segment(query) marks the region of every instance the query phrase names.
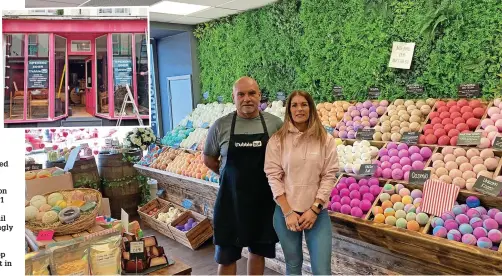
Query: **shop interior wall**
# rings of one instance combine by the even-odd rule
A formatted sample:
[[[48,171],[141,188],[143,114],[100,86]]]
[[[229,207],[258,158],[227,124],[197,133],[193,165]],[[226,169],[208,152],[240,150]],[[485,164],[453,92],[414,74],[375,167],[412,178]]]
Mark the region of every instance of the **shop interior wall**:
[[[195,34],[198,39],[198,59],[200,63],[202,91],[210,91],[210,100],[214,100],[220,95],[230,102],[232,82],[241,75],[249,75],[257,79],[262,88],[273,96],[278,91],[290,92],[295,89],[305,89],[314,94],[316,101],[333,100],[331,93],[333,85],[342,85],[346,100],[361,100],[366,98],[368,86],[377,86],[382,90],[382,98],[394,99],[407,96],[405,92],[405,84],[422,84],[425,88],[425,97],[457,97],[457,85],[464,83],[481,83],[483,97],[500,96],[502,89],[502,6],[499,0],[472,1],[468,0],[400,0],[378,1],[357,0],[337,1],[315,0],[282,0],[272,5],[197,26]],[[416,46],[411,70],[387,68],[393,41],[414,42]]]

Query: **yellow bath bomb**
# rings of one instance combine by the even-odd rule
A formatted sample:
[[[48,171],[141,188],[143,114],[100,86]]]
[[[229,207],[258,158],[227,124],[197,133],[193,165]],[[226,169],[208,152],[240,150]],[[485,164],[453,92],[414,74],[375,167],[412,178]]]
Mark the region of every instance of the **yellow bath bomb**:
[[[39,207],[39,211],[42,212],[46,212],[50,210],[51,210],[52,206],[48,204],[43,204],[43,205]]]
[[[407,195],[408,196],[404,196],[402,199],[402,203],[406,205],[406,204],[410,204],[413,203],[413,199],[412,197]]]
[[[47,202],[45,197],[40,195],[35,195],[30,201],[30,205],[36,207],[38,209],[43,205],[47,203]]]
[[[61,208],[62,209],[67,207],[67,205],[66,201],[62,200],[59,200],[59,202],[58,200],[54,206],[55,208],[56,206]]]
[[[45,211],[43,212],[39,212],[36,216],[36,220],[41,222],[43,217],[46,212]]]
[[[53,193],[49,195],[48,200],[48,204],[52,206],[55,206],[57,202],[64,199],[63,195],[60,193]]]
[[[53,223],[59,220],[58,215],[55,211],[48,211],[43,215],[42,222],[48,224]]]
[[[38,213],[39,213],[38,208],[37,208],[33,206],[27,206],[29,207],[25,207],[25,221],[29,221],[35,219]]]

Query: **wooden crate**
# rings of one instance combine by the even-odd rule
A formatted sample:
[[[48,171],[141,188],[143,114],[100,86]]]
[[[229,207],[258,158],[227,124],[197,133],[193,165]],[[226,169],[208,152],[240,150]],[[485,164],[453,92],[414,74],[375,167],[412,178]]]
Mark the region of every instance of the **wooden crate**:
[[[138,213],[140,217],[146,224],[150,225],[151,223],[152,217],[156,216],[165,205],[162,204],[164,203],[160,201],[159,198],[155,198],[143,206],[139,208],[138,209]],[[154,209],[157,208],[157,210],[154,214],[150,215],[148,213]]]
[[[175,204],[160,198],[156,198],[151,201],[138,210],[138,212],[143,222],[153,229],[162,234],[174,240],[175,240],[174,236],[171,231],[167,223],[161,222],[158,218],[159,213],[166,212],[172,207],[179,209],[184,213],[185,209]],[[145,213],[154,208],[158,208],[158,210],[155,214],[151,216]]]
[[[169,227],[176,241],[194,250],[201,246],[202,244],[213,236],[213,229],[211,224],[208,218],[202,215],[192,211],[185,211],[184,213],[170,224]],[[197,221],[197,225],[189,231],[185,232],[177,229],[175,226],[181,224],[185,224],[189,218],[193,218]]]

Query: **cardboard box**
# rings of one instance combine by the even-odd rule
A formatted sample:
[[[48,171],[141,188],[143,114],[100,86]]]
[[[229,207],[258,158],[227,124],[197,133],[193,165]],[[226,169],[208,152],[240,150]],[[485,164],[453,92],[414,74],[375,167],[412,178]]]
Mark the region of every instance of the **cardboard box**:
[[[111,211],[110,207],[109,200],[108,198],[102,198],[101,205],[101,207],[99,211],[98,210],[98,215],[100,216],[104,216],[111,217]]]
[[[42,195],[48,193],[55,192],[60,190],[73,189],[73,182],[71,173],[65,172],[63,174],[46,178],[37,178],[30,180],[26,180],[26,199],[29,200],[36,195]],[[59,168],[50,168],[49,171],[60,170]],[[33,172],[37,173],[41,170],[39,170]]]

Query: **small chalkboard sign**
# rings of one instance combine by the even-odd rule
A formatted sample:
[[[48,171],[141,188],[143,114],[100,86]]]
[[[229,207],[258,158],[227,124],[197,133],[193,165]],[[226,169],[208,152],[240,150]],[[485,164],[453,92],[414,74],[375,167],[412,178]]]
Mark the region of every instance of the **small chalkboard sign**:
[[[158,196],[156,197],[162,198],[165,192],[165,190],[163,189],[158,189],[156,195]]]
[[[415,96],[422,95],[424,92],[424,87],[416,84],[410,84],[412,85],[407,85],[406,88],[407,93]]]
[[[495,139],[493,145],[493,149],[496,150],[502,151],[502,137],[495,137]]]
[[[160,146],[162,144],[161,139],[160,137],[157,137],[155,141],[155,144]]]
[[[276,99],[280,101],[285,101],[286,99],[285,93],[283,92],[277,92]]]
[[[471,132],[469,133],[460,133],[458,137],[457,144],[459,146],[475,146],[479,145],[482,134],[481,132]]]
[[[356,139],[361,140],[373,140],[373,136],[375,132],[375,129],[367,128],[369,129],[361,129],[356,132]]]
[[[422,185],[426,182],[425,181],[429,180],[431,175],[431,171],[427,170],[410,170],[409,177],[409,183],[412,184],[417,184]]]
[[[362,164],[360,167],[360,169],[358,175],[365,176],[372,176],[374,175],[376,171],[378,166],[375,164]]]
[[[478,84],[463,84],[458,86],[458,94],[459,98],[475,98],[480,96],[480,85]]]
[[[190,149],[195,151],[197,148],[198,144],[196,143],[194,143],[190,148]]]
[[[380,89],[377,87],[371,87],[369,88],[368,89],[368,99],[373,100],[377,100],[379,98],[380,94]]]
[[[219,104],[223,103],[223,96],[218,96],[217,99],[218,103],[221,103]]]
[[[333,98],[336,100],[340,100],[344,99],[343,92],[343,88],[340,86],[334,86],[332,92]]]
[[[496,197],[499,195],[502,189],[502,182],[497,181],[483,176],[479,176],[476,181],[473,187],[479,192],[483,193],[484,194]]]
[[[25,167],[25,171],[29,171],[40,170],[44,167],[43,166],[42,164],[26,164]]]
[[[409,145],[414,145],[418,144],[418,143],[420,132],[404,132],[401,138],[400,142]]]

